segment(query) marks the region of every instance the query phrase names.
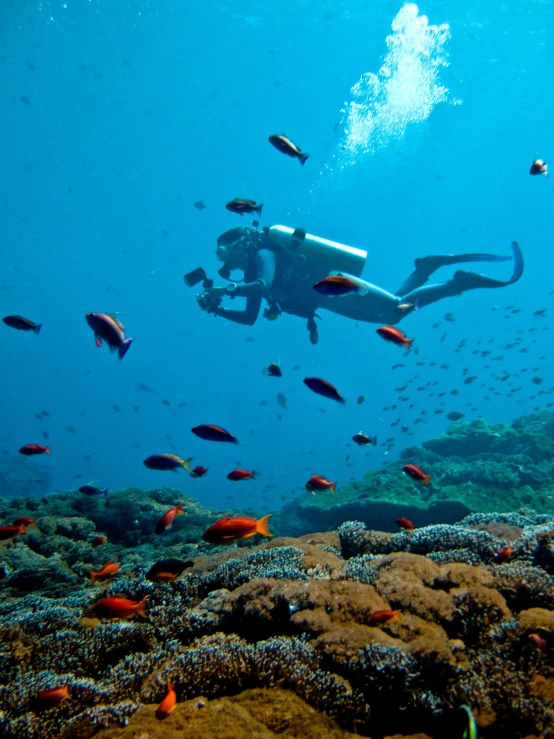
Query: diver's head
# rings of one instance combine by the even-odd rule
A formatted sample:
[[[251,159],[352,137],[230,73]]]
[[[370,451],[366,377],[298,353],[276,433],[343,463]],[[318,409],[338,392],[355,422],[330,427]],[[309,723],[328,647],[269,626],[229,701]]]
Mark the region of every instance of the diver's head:
[[[249,229],[245,229],[237,227],[229,230],[220,235],[217,240],[216,258],[225,265],[221,271],[229,272],[235,269],[245,270],[247,266],[248,254],[248,248],[251,242],[250,233]]]

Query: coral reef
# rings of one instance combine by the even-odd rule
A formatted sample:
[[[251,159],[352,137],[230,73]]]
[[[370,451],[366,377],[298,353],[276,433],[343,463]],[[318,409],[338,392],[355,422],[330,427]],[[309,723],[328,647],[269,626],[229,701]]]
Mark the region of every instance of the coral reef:
[[[215,515],[188,498],[185,503],[187,528],[158,537],[151,532],[160,515],[179,497],[174,490],[157,491],[117,491],[113,506],[139,517],[132,534],[133,547],[120,521],[110,529],[109,544],[93,546],[94,534],[108,530],[109,507],[97,500],[84,512],[82,498],[63,492],[35,512],[37,529],[0,546],[6,576],[0,582],[0,734],[7,739],[75,739],[180,735],[186,725],[187,736],[309,736],[429,737],[445,739],[462,735],[465,725],[460,706],[469,705],[487,739],[554,738],[554,517],[525,509],[515,513],[473,513],[455,525],[442,523],[394,533],[370,530],[361,521],[345,521],[337,531],[215,548],[188,539],[201,526],[213,522]],[[104,597],[123,597],[136,602],[146,597],[146,617],[99,619],[92,606]],[[123,565],[115,578],[92,585],[84,577],[87,568],[97,568],[110,559]],[[154,716],[170,682],[178,698],[177,709],[162,722]],[[36,700],[41,690],[66,687],[70,698],[48,708]],[[161,583],[148,578],[157,564],[176,568],[175,580]],[[3,515],[9,520],[29,510],[6,504]],[[510,544],[509,560],[497,564],[497,553]],[[371,617],[377,612],[391,612],[379,626]]]
[[[489,425],[485,420],[459,421],[450,425],[444,435],[424,442],[421,447],[412,447],[401,451],[400,459],[375,472],[370,472],[360,481],[345,485],[338,484],[335,495],[302,496],[286,504],[272,522],[280,531],[291,536],[337,528],[345,520],[358,520],[375,529],[393,531],[395,519],[403,515],[420,527],[438,523],[456,523],[472,512],[508,512],[527,507],[546,513],[554,513],[554,465],[554,413],[545,412],[519,418],[510,427],[503,424]],[[402,464],[415,463],[431,475],[431,483],[427,486],[416,482],[402,473]]]

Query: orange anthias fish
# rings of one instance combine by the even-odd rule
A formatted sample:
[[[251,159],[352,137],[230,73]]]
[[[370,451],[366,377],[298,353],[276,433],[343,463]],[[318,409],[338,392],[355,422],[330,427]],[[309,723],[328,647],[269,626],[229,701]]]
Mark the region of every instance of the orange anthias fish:
[[[133,340],[132,338],[126,339],[124,333],[125,330],[123,325],[114,315],[98,313],[89,313],[84,316],[88,324],[94,332],[95,342],[97,347],[102,346],[102,340],[106,341],[111,351],[117,351],[119,359],[123,358],[127,352]]]
[[[26,456],[31,456],[45,453],[50,455],[51,446],[45,446],[38,444],[31,443],[24,446],[19,449],[19,453]]]
[[[121,569],[121,565],[117,563],[113,562],[107,562],[100,570],[96,571],[89,571],[89,576],[91,583],[108,579],[115,576]]]
[[[323,396],[337,401],[343,404],[346,402],[337,389],[329,382],[323,379],[315,377],[310,377],[303,380],[304,384],[313,392]]]
[[[131,618],[136,614],[146,617],[146,605],[147,595],[139,602],[119,597],[111,597],[103,599],[94,605],[93,609],[98,616],[110,618]]]
[[[424,484],[428,484],[432,476],[427,475],[418,465],[412,464],[405,464],[402,468],[405,473],[412,478],[416,480],[424,482]]]
[[[157,525],[155,531],[156,534],[160,534],[171,527],[177,515],[184,514],[183,505],[184,504],[180,503],[175,506],[169,509],[160,520]]]
[[[167,687],[167,694],[158,707],[155,714],[157,719],[162,720],[166,718],[174,711],[177,700],[173,685],[168,682]]]
[[[536,633],[532,633],[528,635],[529,641],[535,648],[544,653],[548,651],[548,641]]]
[[[393,620],[400,620],[400,611],[395,611],[388,609],[380,610],[374,612],[371,616],[368,623],[371,626],[387,624]]]
[[[495,563],[500,564],[508,562],[511,558],[513,553],[513,547],[507,546],[498,551],[495,556],[494,561]]]
[[[313,289],[321,295],[332,297],[338,297],[348,295],[355,293],[365,296],[368,292],[368,287],[361,282],[350,276],[337,274],[338,275],[330,275],[319,281],[313,285]]]
[[[411,520],[408,519],[404,517],[402,517],[397,519],[396,518],[395,522],[401,529],[406,530],[413,530],[416,528],[415,527]]]
[[[385,326],[379,328],[376,330],[379,335],[386,340],[402,346],[409,352],[411,348],[411,343],[415,340],[412,338],[408,338],[404,332],[392,326]]]
[[[25,524],[21,524],[17,525],[8,525],[0,526],[0,541],[4,541],[9,539],[14,538],[20,534],[26,534]]]
[[[234,481],[239,481],[251,479],[255,479],[255,470],[250,471],[243,469],[235,469],[227,475],[227,479]]]
[[[43,707],[55,707],[71,697],[67,685],[58,687],[42,690],[36,696],[35,702]]]
[[[232,517],[223,517],[205,531],[202,538],[208,543],[219,544],[231,543],[238,540],[251,537],[258,534],[271,538],[272,534],[268,530],[268,520],[274,514],[269,514],[258,520],[252,518],[240,516]]]
[[[316,493],[313,491],[318,491],[329,490],[333,496],[334,494],[336,485],[336,481],[328,481],[325,477],[318,475],[312,474],[309,480],[305,485],[306,489],[310,491],[314,494]]]
[[[191,429],[192,433],[193,433],[200,438],[211,441],[228,442],[237,444],[241,443],[236,438],[226,430],[216,425],[210,424],[202,424]]]
[[[12,521],[13,525],[18,526],[22,525],[27,526],[35,525],[35,520],[27,516],[21,516]]]

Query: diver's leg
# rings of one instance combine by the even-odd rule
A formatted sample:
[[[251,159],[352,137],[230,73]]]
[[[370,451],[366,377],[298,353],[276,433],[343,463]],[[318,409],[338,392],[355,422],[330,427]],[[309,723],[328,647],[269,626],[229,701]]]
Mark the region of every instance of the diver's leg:
[[[524,266],[523,259],[519,246],[516,242],[512,242],[512,248],[514,263],[513,273],[510,279],[506,281],[497,280],[477,273],[458,270],[452,279],[446,282],[417,287],[407,294],[403,295],[403,301],[417,303],[422,307],[447,297],[455,296],[472,289],[485,288],[497,288],[506,286],[517,282],[523,273]]]
[[[410,275],[398,288],[395,292],[396,296],[405,297],[414,290],[424,285],[432,274],[441,267],[454,264],[478,261],[506,261],[512,257],[486,254],[482,253],[469,253],[471,254],[453,255],[437,255],[414,259],[415,270]]]
[[[365,290],[364,294],[355,293],[339,297],[321,297],[320,302],[320,307],[330,311],[358,321],[373,323],[397,323],[403,316],[396,310],[401,301],[400,298],[387,291],[357,277],[356,280]]]

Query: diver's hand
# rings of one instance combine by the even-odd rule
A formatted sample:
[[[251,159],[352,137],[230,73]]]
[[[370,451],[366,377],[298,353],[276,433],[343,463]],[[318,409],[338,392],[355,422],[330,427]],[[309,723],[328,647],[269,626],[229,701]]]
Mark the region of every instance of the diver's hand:
[[[209,313],[213,313],[217,314],[217,310],[221,303],[226,291],[225,287],[212,287],[197,295],[196,298],[199,305],[200,309]]]

